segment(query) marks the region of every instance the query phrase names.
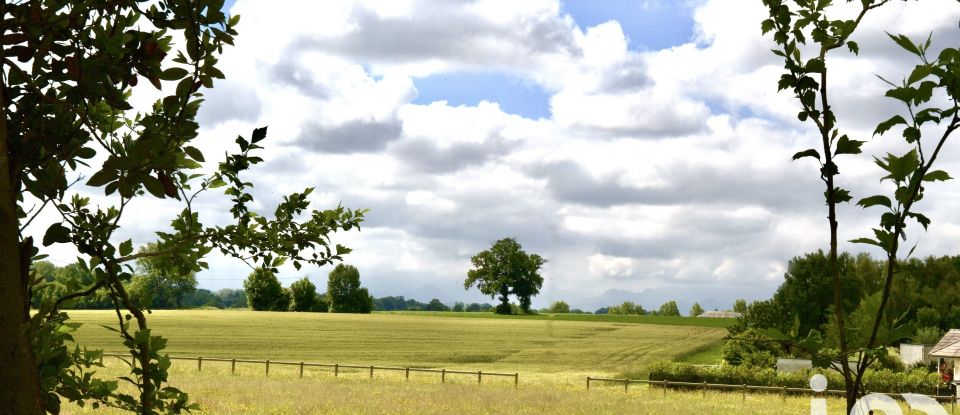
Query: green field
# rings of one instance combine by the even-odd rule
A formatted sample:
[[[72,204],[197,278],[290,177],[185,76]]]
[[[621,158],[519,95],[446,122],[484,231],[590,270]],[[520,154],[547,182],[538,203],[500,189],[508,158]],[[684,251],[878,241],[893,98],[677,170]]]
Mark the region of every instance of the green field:
[[[742,396],[738,393],[664,391],[640,386],[632,386],[627,394],[619,385],[594,385],[587,391],[580,377],[550,376],[524,377],[516,390],[511,380],[484,379],[483,384],[477,385],[473,377],[451,377],[442,385],[436,375],[419,374],[406,381],[402,374],[379,373],[371,380],[362,372],[343,374],[336,378],[330,373],[309,369],[302,380],[294,367],[278,367],[267,376],[260,370],[250,367],[242,368],[233,376],[225,366],[204,366],[203,372],[197,372],[195,363],[177,361],[171,370],[172,384],[189,392],[192,400],[202,405],[200,414],[248,415],[269,414],[279,415],[324,414],[348,415],[357,414],[504,414],[564,414],[579,415],[612,414],[700,414],[708,415],[777,414],[805,415],[810,413],[809,398],[761,394]],[[82,409],[68,404],[64,414],[123,414],[118,411]],[[843,414],[843,403],[838,399],[830,399],[830,414]],[[110,372],[121,373],[116,360],[108,360]]]
[[[570,373],[608,375],[639,370],[650,363],[696,352],[717,344],[726,333],[725,329],[714,327],[676,326],[660,324],[639,324],[636,318],[612,319],[597,321],[569,321],[563,317],[513,318],[469,318],[450,316],[445,313],[387,314],[281,313],[207,310],[197,311],[162,311],[154,311],[149,318],[152,331],[170,339],[167,352],[175,356],[193,356],[285,360],[327,363],[347,363],[503,371],[527,373]],[[84,323],[75,336],[79,344],[108,351],[122,351],[118,335],[99,324],[116,325],[116,318],[112,311],[70,311],[72,320]]]
[[[337,378],[328,368],[307,368],[301,380],[297,366],[272,366],[268,376],[262,364],[238,364],[236,374],[231,374],[229,362],[205,362],[198,372],[196,362],[176,360],[171,367],[170,384],[191,393],[191,399],[202,406],[201,414],[540,414],[551,413],[574,414],[809,414],[809,398],[759,394],[665,391],[635,384],[624,394],[622,386],[596,384],[588,391],[584,384],[585,376],[617,376],[624,372],[640,373],[647,364],[661,359],[713,363],[719,356],[719,342],[726,332],[724,328],[649,324],[635,317],[603,316],[594,321],[571,321],[562,316],[541,316],[477,318],[488,313],[381,313],[362,315],[205,310],[201,311],[155,311],[150,317],[152,329],[170,339],[167,351],[172,355],[362,364],[519,372],[520,387],[514,387],[512,378],[485,377],[480,385],[472,375],[449,375],[443,384],[436,373],[413,373],[408,381],[402,372],[377,371],[372,380],[366,370],[342,370]],[[73,320],[85,323],[75,336],[80,344],[110,351],[122,350],[116,334],[98,324],[116,325],[114,313],[107,311],[70,311]],[[101,377],[117,377],[129,370],[119,359],[107,358]],[[121,413],[66,405],[63,414]],[[841,400],[830,399],[830,413],[843,413]]]

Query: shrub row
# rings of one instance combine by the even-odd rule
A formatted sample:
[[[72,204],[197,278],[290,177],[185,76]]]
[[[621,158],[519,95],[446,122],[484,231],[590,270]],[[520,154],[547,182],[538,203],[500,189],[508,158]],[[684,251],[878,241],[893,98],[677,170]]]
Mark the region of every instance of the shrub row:
[[[809,378],[816,373],[820,373],[828,377],[828,389],[842,389],[843,384],[842,375],[833,370],[814,369],[790,373],[777,373],[774,369],[726,365],[704,366],[672,362],[659,362],[649,367],[649,379],[656,381],[668,381],[717,384],[763,386],[798,388],[809,388]],[[914,393],[935,395],[939,386],[942,394],[945,386],[941,384],[936,373],[929,373],[923,369],[917,369],[907,372],[896,372],[884,370],[867,370],[863,379],[865,389],[870,392],[893,393]]]

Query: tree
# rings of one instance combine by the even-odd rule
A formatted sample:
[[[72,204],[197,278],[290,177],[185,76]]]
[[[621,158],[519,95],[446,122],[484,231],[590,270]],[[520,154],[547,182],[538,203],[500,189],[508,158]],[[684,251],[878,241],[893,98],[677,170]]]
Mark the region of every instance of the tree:
[[[452,310],[454,312],[464,312],[465,310],[465,304],[462,302],[458,301],[456,302],[455,302],[453,307]]]
[[[562,301],[554,301],[550,306],[548,310],[549,313],[570,313],[570,307],[566,302]]]
[[[318,304],[318,295],[316,291],[316,286],[307,278],[305,277],[291,284],[290,289],[292,298],[291,309],[293,311],[307,312],[314,311]]]
[[[932,169],[946,141],[960,126],[960,85],[955,81],[959,76],[960,50],[952,48],[943,49],[935,59],[928,57],[931,39],[917,43],[903,35],[887,35],[900,47],[917,58],[918,64],[901,84],[891,83],[886,95],[906,106],[906,111],[880,123],[873,135],[882,135],[894,128],[902,129],[904,151],[873,158],[885,175],[881,180],[892,185],[891,194],[867,196],[856,203],[863,208],[881,207],[885,210],[871,236],[850,241],[880,247],[886,254],[886,269],[871,327],[856,327],[853,331],[865,329],[870,332],[862,349],[853,354],[847,337],[852,331],[846,326],[847,311],[838,258],[838,226],[837,207],[854,199],[850,191],[837,186],[836,178],[841,171],[836,161],[839,156],[860,154],[863,141],[852,139],[842,132],[830,101],[832,91],[828,87],[829,56],[844,47],[857,56],[860,48],[851,38],[869,12],[891,2],[887,0],[862,0],[856,14],[832,20],[825,9],[831,1],[763,0],[771,16],[760,24],[764,34],[772,32],[777,47],[773,52],[783,59],[785,70],[778,84],[779,90],[789,90],[797,99],[800,106],[799,120],[814,124],[820,139],[819,147],[798,151],[792,159],[811,158],[817,160],[816,173],[824,183],[829,233],[829,263],[833,286],[833,324],[838,352],[829,356],[842,373],[848,412],[863,393],[862,377],[870,363],[886,356],[886,345],[880,343],[881,325],[895,321],[886,317],[901,241],[906,239],[907,220],[914,221],[926,229],[931,220],[913,208],[931,182],[949,180],[949,173]],[[812,354],[819,355],[819,333],[809,332],[790,337],[771,332],[772,337],[802,345]],[[948,104],[944,108],[930,105],[933,98]],[[852,357],[857,362],[852,371],[848,363]],[[923,139],[927,132],[934,132],[932,139]],[[803,56],[805,52],[814,52],[812,57]]]
[[[623,315],[642,315],[646,314],[646,310],[640,305],[634,303],[630,301],[624,301],[621,305],[615,306],[611,306],[606,309],[606,314]],[[603,313],[599,313],[600,310],[598,310],[597,314],[605,314]]]
[[[704,313],[705,312],[703,308],[698,304],[700,303],[694,303],[691,308],[689,312],[689,316],[692,317],[697,317]]]
[[[225,288],[217,291],[215,295],[220,298],[225,308],[247,308],[247,299],[244,290],[240,289],[233,289]]]
[[[450,311],[450,308],[444,304],[438,299],[435,298],[430,301],[424,309],[426,311]]]
[[[140,298],[144,307],[157,308],[177,308],[181,306],[179,299],[183,295],[195,290],[197,285],[196,273],[190,270],[190,267],[176,262],[176,257],[151,255],[159,249],[155,243],[149,243],[138,250],[142,257],[136,260],[137,272],[133,278],[132,284],[136,284],[137,288],[133,295]]]
[[[359,272],[356,267],[351,265],[339,264],[329,273],[327,294],[329,301],[329,308],[331,312],[340,313],[370,313],[373,309],[373,298],[369,295],[368,290],[360,286]]]
[[[659,310],[659,314],[665,316],[680,316],[679,308],[676,302],[671,300],[661,305]]]
[[[747,303],[745,299],[737,299],[734,304],[733,307],[732,311],[742,314],[746,313],[747,309]]]
[[[494,243],[490,249],[482,251],[471,258],[472,263],[474,268],[468,271],[464,286],[466,290],[475,285],[481,292],[494,298],[498,296],[501,302],[497,307],[497,314],[510,314],[509,295],[514,294],[520,303],[520,307],[523,312],[529,312],[532,296],[538,294],[544,280],[538,272],[546,260],[536,254],[528,254],[522,250],[521,246],[514,238],[505,238]]]
[[[286,311],[289,300],[284,297],[283,289],[275,273],[271,270],[263,268],[258,268],[249,275],[243,284],[247,299],[248,304],[250,309],[256,311]]]
[[[305,263],[324,265],[340,260],[350,249],[332,245],[330,234],[359,226],[364,212],[343,208],[321,211],[309,211],[311,189],[288,195],[269,213],[250,210],[256,205],[243,172],[263,161],[254,154],[266,136],[266,128],[257,128],[248,138],[237,137],[238,152],[230,151],[213,171],[204,170],[205,155],[190,143],[199,135],[195,118],[201,102],[201,91],[225,76],[217,67],[217,57],[233,40],[238,17],[228,17],[221,11],[224,0],[169,0],[158,3],[83,0],[68,2],[1,2],[0,89],[0,306],[0,400],[10,412],[29,415],[58,410],[61,397],[143,413],[176,412],[193,407],[183,392],[165,385],[169,360],[161,351],[166,341],[150,333],[146,314],[131,298],[123,284],[133,278],[128,263],[150,256],[171,256],[194,272],[207,268],[202,258],[213,250],[271,269],[290,259],[296,268]],[[80,376],[97,359],[66,346],[71,328],[61,308],[66,302],[102,293],[120,310],[117,329],[137,366],[129,376],[137,397],[116,389],[116,383]],[[79,267],[93,277],[92,284],[52,297],[31,315],[29,305],[37,280],[30,275],[31,262],[42,259],[39,245],[70,244],[82,258]],[[131,239],[118,241],[134,199],[158,198],[178,208],[169,231],[158,233],[157,252],[136,254]],[[223,226],[204,226],[192,204],[199,193],[222,187],[230,199],[232,222]],[[158,88],[166,96],[134,116],[129,101],[133,88]],[[71,186],[83,180],[87,187],[104,193],[95,204]],[[44,230],[42,241],[32,239],[33,230]],[[52,210],[56,219],[51,222],[40,213]]]

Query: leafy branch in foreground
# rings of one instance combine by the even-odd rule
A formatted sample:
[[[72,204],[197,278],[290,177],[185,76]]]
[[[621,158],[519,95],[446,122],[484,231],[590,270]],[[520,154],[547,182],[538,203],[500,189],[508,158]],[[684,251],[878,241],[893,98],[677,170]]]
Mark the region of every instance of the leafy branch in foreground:
[[[306,264],[323,265],[339,260],[351,250],[332,242],[331,233],[358,228],[365,212],[343,208],[310,210],[309,189],[285,196],[270,216],[253,211],[252,184],[240,176],[262,160],[254,154],[266,136],[266,127],[255,129],[249,138],[237,137],[238,153],[228,154],[215,171],[203,173],[204,153],[191,143],[198,137],[197,113],[202,102],[201,88],[209,88],[225,75],[216,67],[224,46],[232,45],[240,17],[223,14],[223,0],[171,0],[147,3],[130,0],[105,2],[52,0],[43,2],[0,2],[0,172],[0,310],[0,412],[22,414],[58,413],[62,399],[96,407],[105,405],[143,414],[177,413],[195,408],[184,392],[167,385],[170,360],[162,353],[167,341],[151,332],[145,310],[127,289],[135,261],[151,257],[189,273],[208,268],[203,258],[214,250],[272,270],[289,260],[298,268]],[[75,325],[61,309],[69,301],[100,294],[111,300],[118,321],[114,329],[129,352],[130,374],[118,380],[98,380],[93,375],[100,352],[68,347]],[[34,262],[45,257],[28,234],[30,226],[44,229],[42,245],[70,244],[80,255],[77,266],[93,278],[88,285],[73,284],[45,293],[37,312],[29,312],[33,292],[51,288],[31,267]],[[135,200],[150,199],[183,207],[167,231],[160,232],[152,249],[136,251],[132,240],[116,241]],[[192,203],[199,194],[222,186],[231,203],[231,225],[205,226]],[[134,114],[128,99],[138,85],[165,93],[146,112]],[[59,218],[44,225],[41,212],[52,209]],[[101,189],[96,204],[80,192]],[[120,392],[119,380],[132,384],[135,394]],[[81,181],[87,189],[71,186]]]

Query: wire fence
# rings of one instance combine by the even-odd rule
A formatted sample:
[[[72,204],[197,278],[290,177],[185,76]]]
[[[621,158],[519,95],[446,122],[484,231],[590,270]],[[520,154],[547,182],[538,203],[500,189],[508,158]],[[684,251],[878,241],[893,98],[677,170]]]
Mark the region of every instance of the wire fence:
[[[475,376],[479,385],[485,377],[508,377],[513,378],[515,388],[519,385],[519,373],[488,372],[480,370],[474,371],[439,369],[408,367],[396,367],[368,365],[318,363],[301,361],[297,362],[287,361],[260,360],[229,358],[167,356],[172,360],[197,361],[197,371],[202,371],[204,362],[221,362],[230,363],[231,374],[236,374],[237,363],[246,364],[264,364],[265,375],[269,376],[271,366],[294,366],[299,368],[299,378],[303,377],[305,368],[315,367],[331,369],[335,377],[339,376],[342,369],[357,369],[369,372],[369,377],[373,379],[375,371],[405,372],[405,379],[409,380],[411,372],[416,373],[435,373],[440,375],[441,383],[446,383],[447,375],[466,375]],[[103,353],[101,356],[121,358],[130,358],[129,354],[113,353]],[[136,363],[134,359],[132,364]]]
[[[650,380],[627,379],[592,377],[587,376],[586,381],[586,386],[589,391],[592,382],[598,382],[623,384],[624,392],[627,392],[630,384],[643,384],[662,387],[664,393],[672,387],[700,390],[704,396],[707,390],[718,390],[735,392],[740,391],[744,400],[750,391],[768,393],[780,394],[785,398],[788,394],[799,395],[825,396],[830,395],[845,395],[845,390],[826,390],[819,392],[803,388],[778,387],[764,386],[719,384],[669,381],[665,380],[658,381]],[[932,398],[940,402],[950,401],[952,410],[954,411],[958,397],[954,395],[921,395]],[[902,393],[884,393],[890,396],[904,398]]]

